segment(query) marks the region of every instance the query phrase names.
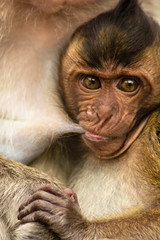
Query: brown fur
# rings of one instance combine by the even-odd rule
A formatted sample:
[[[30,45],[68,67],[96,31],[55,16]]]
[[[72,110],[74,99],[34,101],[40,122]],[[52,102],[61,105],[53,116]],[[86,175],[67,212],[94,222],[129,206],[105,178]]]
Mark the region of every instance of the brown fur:
[[[160,213],[159,208],[160,204],[159,171],[160,165],[158,156],[160,155],[159,140],[156,135],[159,130],[159,112],[153,113],[141,135],[124,156],[121,156],[113,162],[103,162],[101,171],[105,173],[111,167],[118,170],[113,178],[117,178],[121,175],[124,182],[119,182],[119,188],[122,183],[126,185],[125,194],[127,194],[127,184],[129,188],[129,192],[133,192],[133,198],[137,197],[139,202],[137,206],[132,207],[132,209],[123,210],[121,214],[111,215],[105,221],[105,210],[102,217],[89,217],[90,221],[83,217],[88,215],[83,208],[87,203],[86,194],[94,195],[91,203],[87,210],[88,211],[92,208],[95,215],[98,207],[97,203],[98,197],[101,209],[103,205],[103,188],[97,189],[98,181],[92,187],[90,193],[90,186],[92,179],[89,172],[86,168],[87,161],[91,167],[89,158],[80,168],[75,169],[76,176],[72,175],[72,188],[77,192],[80,199],[80,204],[83,215],[72,206],[70,202],[66,202],[66,206],[67,212],[63,213],[63,209],[58,208],[59,213],[65,217],[59,223],[58,214],[54,223],[52,219],[47,219],[47,216],[43,215],[42,206],[40,202],[34,200],[26,208],[30,209],[34,202],[34,209],[40,209],[34,216],[35,212],[33,208],[30,210],[34,217],[31,220],[29,215],[20,223],[17,219],[19,206],[25,202],[29,198],[35,195],[34,191],[44,185],[51,183],[51,187],[56,193],[57,187],[63,190],[63,186],[54,179],[50,178],[44,174],[23,165],[1,157],[0,162],[0,172],[1,180],[0,189],[1,209],[1,226],[3,231],[1,231],[2,239],[6,240],[11,239],[19,240],[32,238],[35,239],[60,239],[53,235],[53,229],[63,239],[71,240],[76,239],[90,240],[95,239],[115,239],[148,240],[152,239],[156,240],[160,240]],[[97,168],[97,164],[100,166],[97,160],[91,164],[95,167],[94,177],[101,177]],[[117,194],[117,207],[122,200]],[[45,227],[40,223],[36,223],[38,219],[47,224]],[[52,212],[57,211],[57,205],[53,206]],[[38,200],[43,199],[40,194],[40,190]],[[102,184],[105,185],[105,178]],[[95,189],[97,195],[95,199]],[[84,182],[84,174],[86,174]],[[79,186],[81,181],[82,186]],[[27,211],[22,209],[20,211]]]
[[[67,183],[76,193],[78,197],[81,213],[69,204],[64,206],[61,202],[61,196],[57,199],[54,193],[46,193],[39,199],[43,200],[40,205],[34,198],[23,208],[20,214],[22,222],[33,222],[38,219],[50,226],[51,230],[57,232],[60,237],[66,240],[81,239],[86,240],[90,239],[141,240],[160,240],[160,163],[159,158],[160,154],[159,133],[159,72],[158,67],[160,60],[159,56],[160,36],[160,27],[142,11],[137,2],[133,1],[121,1],[121,5],[111,12],[103,14],[79,28],[73,36],[71,42],[62,56],[61,79],[62,97],[67,110],[72,119],[80,124],[84,128],[84,133],[79,139],[67,140],[68,153],[70,149],[69,163],[71,168],[67,178]],[[126,90],[122,83],[128,80],[135,86],[133,91]],[[35,204],[41,212],[38,217],[33,208]],[[46,196],[50,204],[44,212],[44,204],[46,204]],[[83,148],[85,153],[81,153]]]

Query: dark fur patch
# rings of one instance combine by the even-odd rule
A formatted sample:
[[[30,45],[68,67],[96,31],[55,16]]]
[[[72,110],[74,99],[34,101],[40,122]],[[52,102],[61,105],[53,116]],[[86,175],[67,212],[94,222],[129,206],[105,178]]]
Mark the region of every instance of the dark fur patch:
[[[136,0],[123,0],[119,2],[116,8],[100,15],[87,23],[83,25],[77,30],[73,36],[73,40],[78,34],[83,41],[81,51],[78,52],[82,60],[89,66],[95,68],[99,68],[103,67],[103,62],[111,62],[115,67],[121,64],[124,66],[126,66],[132,62],[145,48],[151,45],[155,39],[156,35],[159,30],[158,24],[157,24],[142,11]]]

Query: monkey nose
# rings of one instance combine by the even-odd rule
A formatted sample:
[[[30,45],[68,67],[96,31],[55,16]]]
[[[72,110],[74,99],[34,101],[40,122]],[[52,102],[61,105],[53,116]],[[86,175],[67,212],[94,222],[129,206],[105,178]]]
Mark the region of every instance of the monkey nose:
[[[87,114],[88,116],[92,116],[96,114],[96,110],[94,106],[88,106],[87,109]]]

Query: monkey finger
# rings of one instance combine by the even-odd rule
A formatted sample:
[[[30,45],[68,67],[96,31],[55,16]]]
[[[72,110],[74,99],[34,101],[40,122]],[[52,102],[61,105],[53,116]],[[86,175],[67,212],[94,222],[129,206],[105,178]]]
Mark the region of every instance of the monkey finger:
[[[26,202],[21,205],[20,206],[18,210],[19,212],[23,209],[26,208],[24,207],[28,205],[28,203]]]
[[[72,201],[76,206],[77,207],[80,209],[78,200],[77,196],[78,195],[71,190],[72,189],[67,188],[65,190],[64,188],[64,193],[68,196],[69,196]]]
[[[52,185],[53,184],[47,184],[38,189],[34,191],[34,193],[40,191],[40,190],[45,191],[49,193],[53,194],[60,197],[64,197],[65,196],[63,192],[57,187]]]
[[[39,191],[31,196],[27,203],[20,207],[19,212],[21,214],[25,211],[32,211],[40,209],[43,210],[41,209],[48,211],[48,212],[52,212],[54,211],[54,207],[55,205],[59,207],[68,208],[70,207],[71,200],[69,199],[63,199],[59,197],[55,196],[54,195],[43,191]],[[28,212],[27,213],[28,215]]]
[[[47,206],[50,204],[46,204],[45,201],[41,200],[37,200],[33,202],[26,206],[25,208],[20,211],[18,215],[18,219],[20,220],[28,215],[29,215],[33,212],[35,211],[39,211],[43,209],[44,210],[48,211],[47,208]]]
[[[39,211],[35,211],[37,212],[34,212],[30,214],[25,216],[21,219],[20,218],[21,222],[22,223],[37,222],[42,222],[48,224],[51,222],[49,220],[52,216],[47,212]]]
[[[20,220],[34,212],[41,211],[47,212],[51,214],[52,215],[57,215],[57,213],[62,213],[66,212],[65,209],[65,207],[59,206],[55,205],[57,204],[52,204],[46,201],[42,200],[35,200],[35,201],[31,203],[22,210],[20,211],[18,215],[18,219]]]
[[[46,192],[47,193],[47,192],[51,194],[61,198],[62,199],[66,200],[66,197],[72,200],[73,203],[77,204],[77,206],[79,206],[78,199],[76,193],[74,193],[72,189],[68,188],[64,189],[62,193],[58,188],[52,188],[54,187],[50,184],[48,184],[44,186],[35,192],[35,196],[32,197],[34,197],[33,200],[36,199],[41,198],[52,203],[56,203],[55,201],[53,202],[52,202],[50,198],[49,200],[49,194],[48,196],[48,200],[47,198],[43,198],[44,194],[43,196],[40,195],[44,193],[42,191]],[[45,195],[47,196],[47,194]]]
[[[54,189],[52,185],[50,184],[48,184],[42,187],[37,190],[34,191],[33,195],[30,196],[26,202],[22,204],[19,208],[19,212],[20,211],[33,201],[37,199],[43,199],[49,201],[46,197],[45,199],[45,191],[47,194],[47,192],[53,195],[60,197],[64,199],[65,197],[64,198],[64,193],[63,193],[57,188]],[[51,199],[51,195],[50,198],[48,199]]]
[[[59,189],[56,189],[51,186],[53,185],[48,184],[38,190],[40,190],[45,191],[63,199],[66,201],[70,199],[71,199],[74,204],[79,208],[78,198],[77,197],[76,193],[74,193],[72,189],[68,188],[64,189],[62,193]],[[52,203],[56,203],[55,201],[53,202],[50,200],[52,199],[48,200],[50,199],[45,199],[48,201]]]

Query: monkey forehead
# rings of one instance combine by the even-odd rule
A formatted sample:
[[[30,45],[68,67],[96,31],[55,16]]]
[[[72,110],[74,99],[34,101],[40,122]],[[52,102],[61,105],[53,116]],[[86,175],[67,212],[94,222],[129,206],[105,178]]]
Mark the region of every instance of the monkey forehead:
[[[65,79],[69,75],[74,72],[81,71],[95,75],[101,76],[102,78],[106,78],[106,73],[109,79],[109,74],[113,79],[113,75],[118,76],[123,74],[126,75],[136,75],[140,78],[145,78],[154,89],[155,83],[159,83],[160,80],[159,75],[160,51],[160,42],[158,34],[155,40],[152,44],[152,46],[148,46],[139,53],[136,57],[136,61],[132,60],[131,64],[127,66],[120,64],[115,67],[115,64],[109,60],[102,63],[100,68],[95,68],[95,66],[90,66],[89,61],[90,60],[86,55],[83,49],[83,42],[86,40],[78,34],[77,37],[72,42],[67,49],[66,53],[63,59],[62,70],[63,74],[65,74]],[[102,28],[99,35],[99,38],[103,38],[104,28]],[[125,41],[123,38],[122,43],[122,50],[125,49]],[[117,28],[117,35],[119,34],[118,31],[119,31]],[[124,36],[125,38],[125,31]],[[116,32],[116,26],[115,29]],[[105,31],[106,33],[106,28]]]
[[[117,65],[117,59],[113,59],[102,56],[103,54],[103,49],[105,53],[104,48],[100,49],[94,49],[93,50],[92,54],[99,55],[98,58],[99,63],[95,62],[96,61],[94,57],[89,57],[86,53],[87,50],[84,50],[84,44],[85,40],[84,37],[80,37],[79,34],[70,45],[67,50],[63,60],[62,68],[66,75],[69,74],[74,71],[80,69],[94,71],[98,71],[98,73],[102,72],[107,73],[111,73],[112,74],[116,72],[120,72],[122,75],[122,70],[129,69],[133,69],[137,74],[141,72],[142,67],[142,61],[143,63],[143,68],[142,73],[144,70],[147,74],[154,75],[155,78],[155,73],[159,73],[158,69],[156,67],[157,64],[154,63],[158,56],[160,56],[160,55],[157,55],[157,50],[160,49],[159,47],[152,47],[154,48],[147,47],[137,55],[135,59],[132,59],[132,63],[124,66],[123,62],[119,62]],[[117,36],[120,36],[122,33],[124,37],[121,41],[121,51],[125,51],[126,47],[125,40],[125,33],[119,32],[119,30],[115,26],[114,31],[115,33],[117,30]],[[105,33],[106,35],[107,30],[110,31],[109,28],[107,29],[102,28],[100,32],[98,37],[99,41],[103,41],[103,37]],[[93,39],[92,45],[97,44],[96,42],[94,43],[98,39]],[[117,37],[115,41],[119,42],[119,38],[118,39]],[[159,64],[160,60],[156,61]],[[153,79],[150,76],[149,79]],[[95,53],[94,54],[94,50],[97,52]]]

